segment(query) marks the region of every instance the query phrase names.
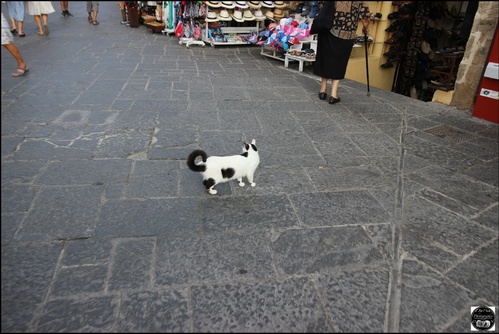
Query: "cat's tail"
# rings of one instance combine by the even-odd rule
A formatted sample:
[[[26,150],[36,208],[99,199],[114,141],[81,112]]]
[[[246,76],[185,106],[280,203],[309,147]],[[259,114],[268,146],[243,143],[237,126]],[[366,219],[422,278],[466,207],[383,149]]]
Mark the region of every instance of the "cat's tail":
[[[202,150],[197,149],[192,152],[191,152],[187,159],[187,165],[189,169],[195,172],[203,172],[206,170],[206,166],[203,164],[199,165],[195,163],[195,159],[200,156],[202,159],[203,163],[205,163],[208,157],[206,153]]]

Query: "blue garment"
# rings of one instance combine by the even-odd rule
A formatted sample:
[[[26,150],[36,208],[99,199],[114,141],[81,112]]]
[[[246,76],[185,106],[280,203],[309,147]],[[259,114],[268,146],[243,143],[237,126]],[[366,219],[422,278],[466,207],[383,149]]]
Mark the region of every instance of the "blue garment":
[[[6,1],[7,6],[9,15],[10,18],[14,18],[16,21],[20,21],[23,22],[24,20],[25,14],[24,1]]]

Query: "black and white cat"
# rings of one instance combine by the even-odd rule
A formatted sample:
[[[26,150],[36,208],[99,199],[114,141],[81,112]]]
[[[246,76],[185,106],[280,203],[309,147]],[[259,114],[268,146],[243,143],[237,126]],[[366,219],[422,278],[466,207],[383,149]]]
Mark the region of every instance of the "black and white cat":
[[[230,181],[236,179],[239,181],[239,186],[243,187],[246,184],[241,180],[245,176],[253,188],[256,184],[254,182],[254,173],[260,162],[259,155],[256,145],[256,141],[254,138],[250,144],[244,142],[243,153],[239,155],[225,156],[212,156],[208,157],[206,153],[202,150],[198,149],[191,152],[187,159],[187,165],[192,171],[201,173],[203,177],[203,183],[210,194],[215,194],[218,192],[213,188],[216,184]],[[202,162],[196,163],[198,157],[202,157]]]

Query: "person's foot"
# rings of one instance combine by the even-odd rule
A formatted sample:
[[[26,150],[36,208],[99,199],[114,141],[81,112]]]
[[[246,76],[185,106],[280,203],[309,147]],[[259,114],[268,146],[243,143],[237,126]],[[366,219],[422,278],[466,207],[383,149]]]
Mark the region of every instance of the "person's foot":
[[[49,30],[48,25],[44,24],[46,25],[43,25],[43,32],[46,36],[47,35],[49,34]]]
[[[338,97],[339,98],[334,98],[332,95],[329,99],[329,104],[334,104],[340,102],[340,98]]]
[[[325,100],[327,96],[328,95],[324,92],[320,92],[319,94],[319,98],[322,100]]]
[[[17,32],[17,30],[15,29],[11,29],[11,32],[14,36]]]
[[[68,10],[65,12],[66,16],[73,16]]]
[[[19,37],[25,37],[26,36],[25,33],[19,33]]]
[[[66,17],[66,15],[65,11],[62,11],[60,15],[61,18]]]
[[[26,74],[29,70],[29,68],[25,65],[24,67],[20,67],[15,71],[17,72],[11,73],[12,77],[18,77],[25,76]]]
[[[93,22],[93,18],[89,15],[87,19],[89,23],[92,23]]]

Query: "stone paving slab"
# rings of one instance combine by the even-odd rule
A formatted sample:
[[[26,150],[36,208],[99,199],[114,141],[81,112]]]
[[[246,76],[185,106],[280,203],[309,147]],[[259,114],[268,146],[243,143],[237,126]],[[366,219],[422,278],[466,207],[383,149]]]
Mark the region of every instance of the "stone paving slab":
[[[256,46],[205,47],[180,45],[175,37],[154,33],[143,26],[132,28],[122,25],[117,2],[100,2],[100,26],[88,25],[85,2],[69,2],[74,17],[60,18],[57,11],[49,16],[50,36],[37,36],[34,20],[25,20],[26,37],[14,39],[31,69],[27,76],[15,79],[9,75],[16,62],[3,47],[2,55],[1,139],[2,143],[2,332],[470,332],[470,306],[499,305],[498,266],[498,125],[471,117],[471,111],[413,99],[372,87],[369,97],[364,84],[345,79],[338,88],[343,102],[332,106],[316,97],[321,83],[308,66],[301,72],[284,66],[283,61],[264,57]],[[184,160],[193,149],[201,148],[211,155],[240,154],[243,141],[256,140],[262,161],[255,174],[256,187],[241,187],[234,181],[217,185],[218,195],[209,195],[202,184],[202,176],[189,170]]]

